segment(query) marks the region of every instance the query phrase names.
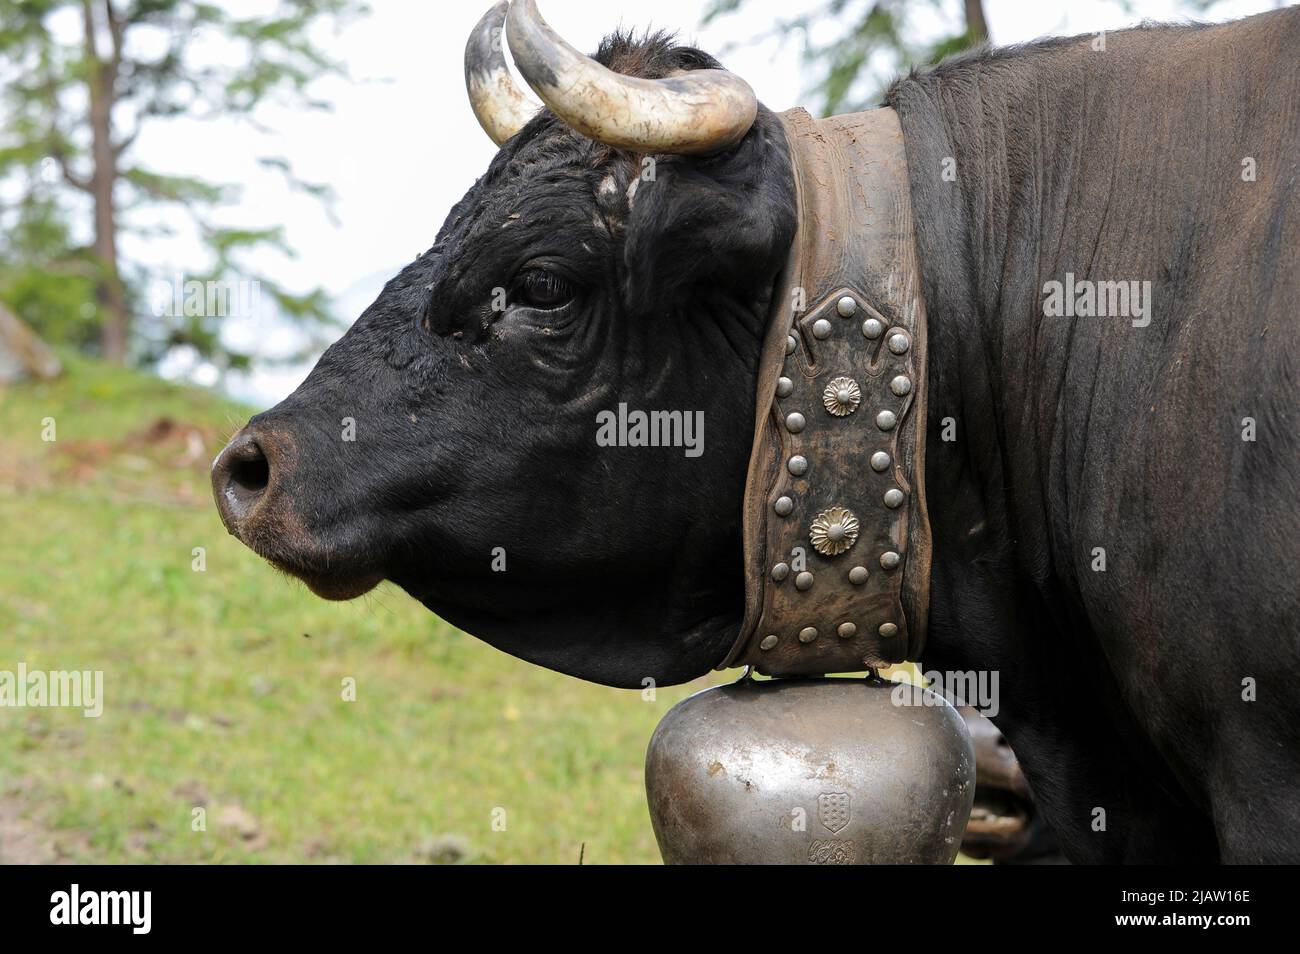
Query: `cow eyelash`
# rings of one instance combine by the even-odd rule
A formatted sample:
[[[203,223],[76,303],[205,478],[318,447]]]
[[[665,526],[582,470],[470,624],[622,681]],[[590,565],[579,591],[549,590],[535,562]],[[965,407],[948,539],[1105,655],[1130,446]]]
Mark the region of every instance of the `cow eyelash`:
[[[539,310],[556,310],[570,303],[575,295],[575,290],[571,282],[553,270],[540,268],[530,268],[520,274],[515,284],[512,299],[517,304]]]

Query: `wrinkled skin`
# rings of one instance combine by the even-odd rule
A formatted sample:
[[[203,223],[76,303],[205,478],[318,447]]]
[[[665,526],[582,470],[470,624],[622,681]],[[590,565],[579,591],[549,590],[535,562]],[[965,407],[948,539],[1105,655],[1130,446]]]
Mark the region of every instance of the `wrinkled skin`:
[[[737,635],[742,601],[739,506],[750,449],[757,363],[771,287],[794,230],[793,186],[781,126],[765,109],[743,142],[728,153],[710,158],[656,157],[653,181],[644,178],[641,157],[619,154],[580,137],[545,113],[506,144],[483,177],[452,210],[433,247],[401,272],[286,401],[251,420],[241,440],[253,440],[269,459],[269,482],[244,519],[226,520],[242,541],[328,598],[351,598],[387,577],[450,622],[516,656],[585,679],[625,687],[683,682],[717,665]],[[624,402],[630,409],[704,411],[704,454],[689,459],[680,447],[601,447],[596,444],[597,414]],[[656,40],[643,49],[615,37],[600,58],[652,77],[672,68],[714,65],[701,54]],[[344,417],[355,420],[355,441],[342,440]],[[495,548],[504,548],[505,572],[493,571]]]

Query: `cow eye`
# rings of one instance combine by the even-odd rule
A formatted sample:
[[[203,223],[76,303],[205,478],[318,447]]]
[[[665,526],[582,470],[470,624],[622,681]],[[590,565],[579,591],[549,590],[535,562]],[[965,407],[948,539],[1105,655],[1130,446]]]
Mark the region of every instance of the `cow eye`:
[[[534,268],[522,273],[517,283],[514,298],[517,303],[530,307],[545,310],[554,310],[570,302],[574,296],[574,290],[568,281],[554,272],[546,269]]]

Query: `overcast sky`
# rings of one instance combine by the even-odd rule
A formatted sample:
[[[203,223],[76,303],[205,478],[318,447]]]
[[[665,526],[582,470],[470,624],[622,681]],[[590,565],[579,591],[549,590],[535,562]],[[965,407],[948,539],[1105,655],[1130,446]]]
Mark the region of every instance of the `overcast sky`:
[[[447,212],[486,167],[495,149],[474,120],[464,95],[462,63],[465,38],[490,1],[370,0],[371,14],[340,32],[321,37],[329,53],[346,64],[352,78],[322,80],[313,92],[334,104],[328,114],[267,108],[258,119],[275,132],[267,136],[242,125],[181,120],[150,128],[137,144],[138,156],[151,168],[241,184],[242,198],[222,216],[230,223],[248,226],[283,224],[296,260],[267,257],[262,266],[296,291],[319,284],[338,297],[343,315],[350,322],[389,276],[429,246]],[[593,51],[602,35],[617,26],[669,28],[715,54],[732,42],[749,38],[813,0],[747,0],[741,13],[700,28],[704,0],[599,0],[538,0],[543,15],[564,36],[584,51]],[[1134,0],[1132,12],[1119,3],[1070,0],[984,0],[993,42],[1001,45],[1047,36],[1117,29],[1143,19],[1177,19],[1180,6],[1171,0]],[[748,80],[764,103],[777,111],[802,104],[808,81],[799,61],[798,45],[770,43],[736,49],[723,55],[725,65]],[[334,223],[314,201],[287,191],[281,178],[256,166],[256,156],[283,155],[304,180],[327,183],[338,193]],[[265,369],[231,389],[257,403],[273,403],[294,388],[307,368]],[[195,245],[183,239],[126,245],[132,258],[166,270],[200,262]],[[287,341],[284,329],[245,321],[230,323],[231,340],[273,352]],[[1268,0],[1231,0],[1215,6],[1205,19],[1224,20],[1274,7]],[[235,10],[268,6],[256,0],[226,3]],[[207,55],[220,55],[220,47],[208,44]]]

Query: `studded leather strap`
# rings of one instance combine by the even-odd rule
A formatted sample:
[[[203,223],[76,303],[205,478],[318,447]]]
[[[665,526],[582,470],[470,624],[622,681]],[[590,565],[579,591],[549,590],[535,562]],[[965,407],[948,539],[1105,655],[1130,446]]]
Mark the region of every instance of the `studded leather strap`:
[[[924,493],[926,331],[901,129],[892,109],[879,109],[817,121],[798,108],[782,115],[794,166],[800,218],[789,261],[778,284],[761,359],[755,436],[745,495],[746,614],[738,642],[720,668],[747,664],[768,675],[785,676],[861,671],[920,656],[928,607],[930,536]]]

